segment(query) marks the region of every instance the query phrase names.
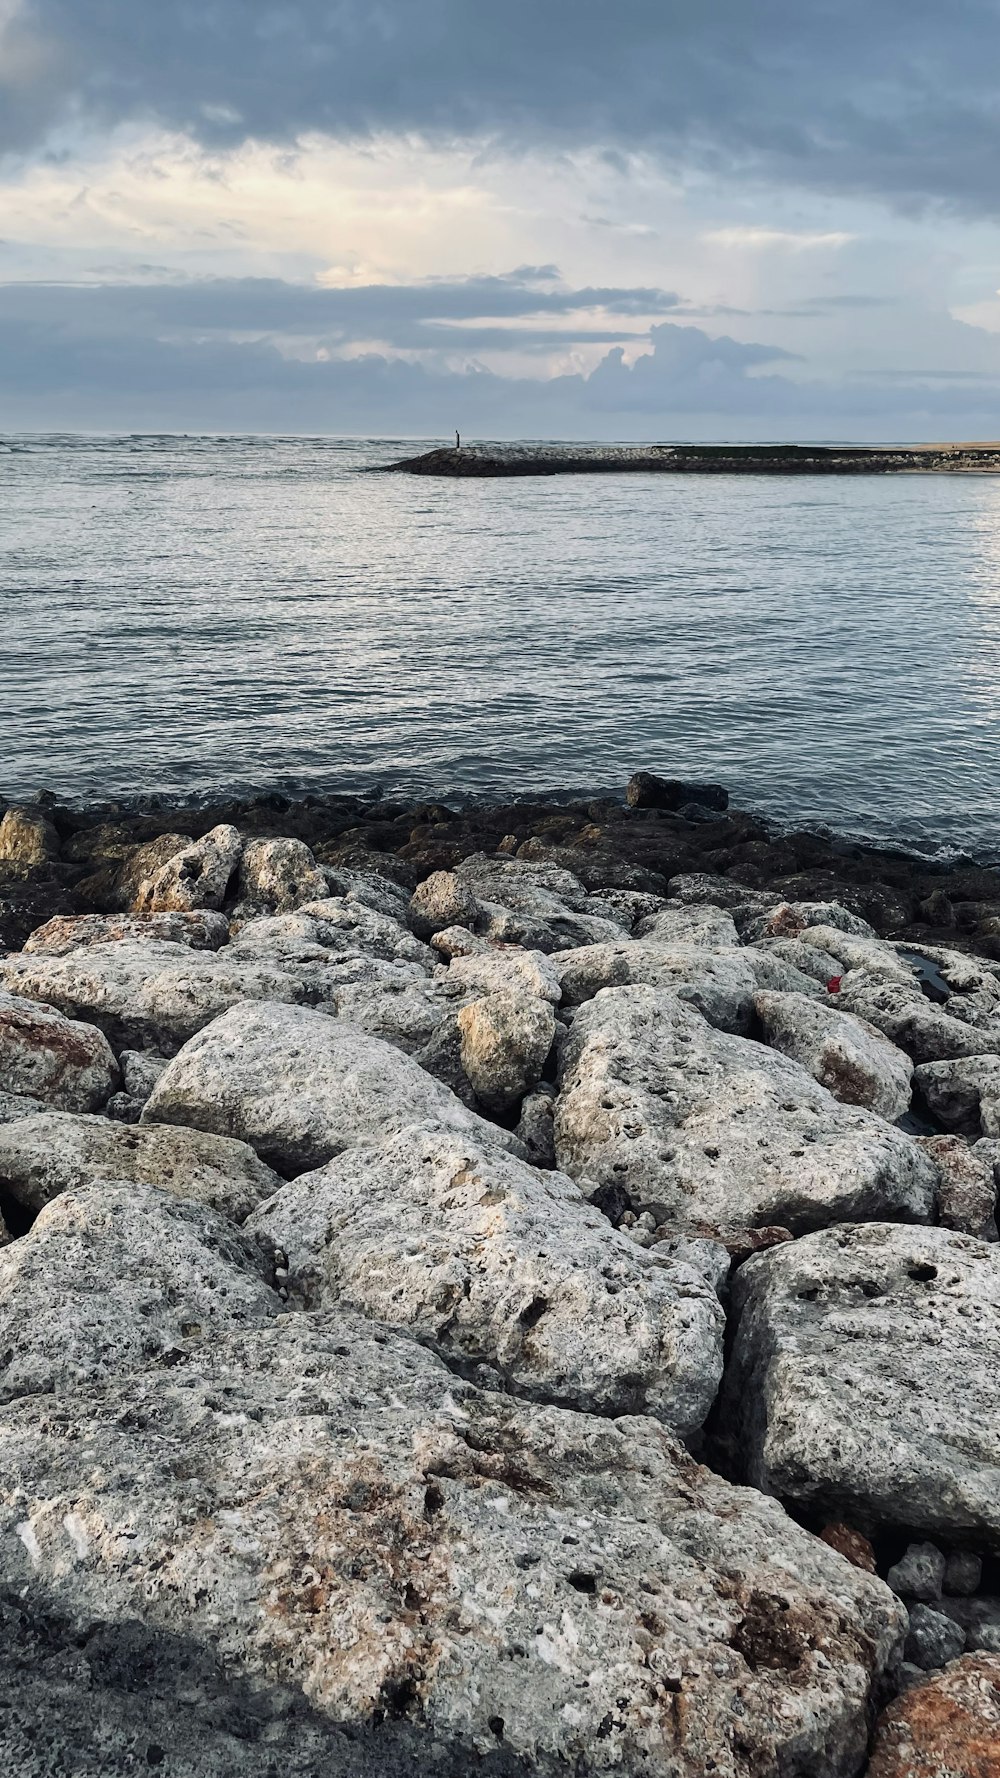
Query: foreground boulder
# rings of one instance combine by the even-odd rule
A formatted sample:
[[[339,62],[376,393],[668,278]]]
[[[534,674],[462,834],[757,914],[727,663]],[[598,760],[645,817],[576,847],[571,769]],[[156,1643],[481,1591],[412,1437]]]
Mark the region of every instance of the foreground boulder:
[[[0,991],[0,1092],[38,1100],[64,1110],[85,1112],[95,1110],[105,1103],[119,1083],[119,1069],[105,1036],[93,1026],[66,1018],[50,1006],[42,1005]]]
[[[913,1066],[909,1058],[888,1041],[876,1028],[838,1009],[837,1005],[798,995],[763,991],[753,998],[767,1044],[802,1064],[813,1077],[843,1103],[865,1107],[893,1122],[909,1109]]]
[[[942,1229],[883,1225],[831,1228],[749,1259],[734,1278],[732,1300],[737,1326],[724,1400],[748,1481],[812,1511],[842,1518],[867,1530],[895,1526],[1000,1550],[1000,1256],[995,1246]]]
[[[556,1035],[556,1019],[550,1002],[524,992],[500,991],[487,994],[461,1009],[457,1014],[462,1069],[484,1110],[501,1115],[519,1102],[538,1081]]]
[[[205,1205],[239,1223],[278,1188],[279,1179],[246,1144],[221,1136],[164,1124],[125,1125],[100,1117],[47,1112],[0,1126],[0,1187],[25,1210],[36,1212],[60,1193],[106,1181],[141,1182]]]
[[[885,1711],[878,1724],[867,1778],[994,1778],[1000,1767],[1000,1655],[965,1655],[932,1677],[910,1688]]]
[[[757,1043],[715,1031],[677,996],[645,987],[605,990],[578,1010],[560,1058],[560,1091],[555,1110],[556,1155],[560,1168],[592,1187],[616,1187],[654,1217],[654,1223],[706,1224],[720,1227],[778,1225],[797,1233],[840,1219],[867,1220],[887,1216],[926,1221],[933,1207],[938,1174],[932,1162],[911,1139],[868,1111],[842,1106],[797,1063]]]
[[[283,1317],[266,1328],[207,1342],[182,1367],[132,1375],[58,1400],[24,1400],[3,1414],[4,1467],[0,1485],[0,1582],[83,1635],[140,1618],[155,1632],[175,1632],[223,1661],[232,1685],[281,1686],[290,1707],[301,1695],[328,1722],[420,1724],[414,1772],[445,1771],[447,1749],[465,1748],[468,1768],[492,1752],[539,1774],[653,1771],[700,1778],[708,1770],[776,1778],[797,1769],[824,1778],[850,1778],[864,1755],[870,1694],[899,1647],[904,1613],[890,1592],[788,1520],[777,1504],[729,1486],[693,1462],[653,1420],[597,1418],[524,1405],[470,1388],[410,1340],[344,1314]]]
[[[197,1342],[234,1328],[258,1324],[278,1314],[282,1305],[265,1278],[264,1247],[203,1207],[177,1201],[154,1187],[108,1183],[63,1194],[43,1210],[29,1232],[0,1252],[0,1400],[74,1388],[156,1362],[183,1363]]]
[[[409,1330],[467,1373],[481,1365],[515,1393],[599,1414],[652,1413],[683,1433],[697,1432],[708,1414],[721,1376],[724,1319],[718,1297],[702,1273],[666,1257],[661,1264],[611,1227],[563,1174],[538,1172],[511,1156],[436,1130],[408,1129],[372,1149],[355,1150],[286,1186],[256,1213],[251,1224],[287,1255],[290,1298],[314,1309],[342,1304]]]
[[[293,1173],[320,1166],[345,1149],[374,1140],[408,1123],[427,1121],[471,1137],[477,1133],[517,1153],[517,1139],[480,1119],[412,1059],[380,1039],[310,1009],[248,1002],[221,1016],[189,1042],[161,1075],[143,1111],[142,1121],[182,1124],[244,1140],[281,1172]]]

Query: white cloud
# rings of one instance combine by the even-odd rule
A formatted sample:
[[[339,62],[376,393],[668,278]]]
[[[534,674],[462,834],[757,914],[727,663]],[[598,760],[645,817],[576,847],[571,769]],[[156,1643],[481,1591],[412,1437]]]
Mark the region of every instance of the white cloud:
[[[850,233],[838,231],[809,232],[758,226],[734,226],[709,230],[701,237],[705,242],[731,249],[761,251],[778,249],[794,253],[822,250],[837,250],[853,243],[857,237]]]

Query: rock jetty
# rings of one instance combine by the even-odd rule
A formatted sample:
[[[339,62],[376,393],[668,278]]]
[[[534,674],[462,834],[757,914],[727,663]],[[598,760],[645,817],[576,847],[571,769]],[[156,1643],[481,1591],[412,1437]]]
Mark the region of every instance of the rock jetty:
[[[909,473],[992,474],[1000,472],[1000,443],[904,446],[724,445],[661,444],[645,445],[479,444],[440,448],[385,466],[391,470],[420,475],[454,477],[502,477],[599,473],[637,473],[774,475],[849,475]]]
[[[983,1734],[1000,1710],[1000,1122],[1000,872],[961,862],[948,870],[811,836],[776,836],[712,787],[641,774],[621,801],[479,810],[266,800],[199,811],[68,811],[52,798],[6,810],[0,833],[0,1623],[0,1746],[24,1778],[161,1770],[171,1778],[512,1778],[641,1774],[654,1778],[885,1778],[984,1774]]]

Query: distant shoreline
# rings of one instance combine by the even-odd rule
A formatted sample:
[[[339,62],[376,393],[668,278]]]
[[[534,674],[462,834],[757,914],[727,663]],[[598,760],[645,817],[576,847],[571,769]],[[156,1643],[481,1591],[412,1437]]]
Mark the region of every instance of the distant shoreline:
[[[493,478],[565,474],[615,473],[786,475],[942,474],[1000,474],[1000,442],[905,446],[717,445],[622,445],[604,446],[540,445],[536,446],[479,444],[441,448],[383,466],[386,471],[454,478]]]

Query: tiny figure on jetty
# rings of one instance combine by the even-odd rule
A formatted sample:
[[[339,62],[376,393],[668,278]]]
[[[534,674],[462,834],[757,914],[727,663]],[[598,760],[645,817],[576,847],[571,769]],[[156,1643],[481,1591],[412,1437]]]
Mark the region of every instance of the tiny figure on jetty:
[[[456,450],[460,450],[461,447],[460,434],[456,428],[455,437],[455,446]]]

